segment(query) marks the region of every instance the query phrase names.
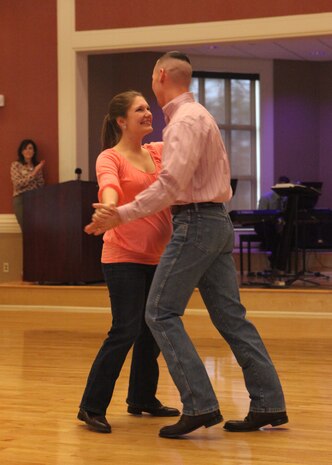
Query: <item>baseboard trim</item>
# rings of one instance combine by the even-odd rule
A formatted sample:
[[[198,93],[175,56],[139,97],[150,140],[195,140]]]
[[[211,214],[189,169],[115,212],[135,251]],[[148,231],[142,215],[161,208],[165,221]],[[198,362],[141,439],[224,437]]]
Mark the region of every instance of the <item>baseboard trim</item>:
[[[19,225],[14,214],[0,214],[0,234],[9,233],[21,233],[21,230]]]
[[[12,305],[0,304],[0,311],[11,311],[34,312],[39,312],[70,313],[109,313],[110,309],[107,307],[93,307],[71,306],[63,306],[41,305]]]
[[[33,305],[12,305],[0,304],[0,311],[23,311],[44,312],[67,313],[65,312],[74,313],[109,313],[110,309],[107,307],[94,307],[72,306]],[[253,317],[266,318],[305,319],[324,319],[328,320],[332,319],[332,313],[322,312],[280,311],[254,311],[248,310],[247,314],[249,318]],[[202,308],[186,308],[186,314],[190,313],[192,315],[208,315],[207,309]]]

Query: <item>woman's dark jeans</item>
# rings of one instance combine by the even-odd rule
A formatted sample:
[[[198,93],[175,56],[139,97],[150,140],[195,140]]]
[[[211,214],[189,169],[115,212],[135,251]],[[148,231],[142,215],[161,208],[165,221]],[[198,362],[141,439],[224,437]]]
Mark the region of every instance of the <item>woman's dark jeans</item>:
[[[127,403],[142,406],[156,407],[162,404],[155,398],[159,374],[159,370],[157,361],[160,351],[150,331],[145,322],[145,306],[156,266],[132,263],[103,264],[104,275],[109,291],[112,313],[112,325],[109,332],[92,365],[80,406],[87,411],[104,415],[111,400],[115,384],[130,349],[134,345],[133,350]]]

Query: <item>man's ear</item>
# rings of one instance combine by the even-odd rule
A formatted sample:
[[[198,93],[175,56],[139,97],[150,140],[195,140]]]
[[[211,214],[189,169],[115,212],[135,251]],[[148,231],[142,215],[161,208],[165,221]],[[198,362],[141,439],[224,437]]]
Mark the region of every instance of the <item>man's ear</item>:
[[[160,68],[159,73],[159,80],[160,82],[164,82],[166,78],[166,72],[165,68]]]

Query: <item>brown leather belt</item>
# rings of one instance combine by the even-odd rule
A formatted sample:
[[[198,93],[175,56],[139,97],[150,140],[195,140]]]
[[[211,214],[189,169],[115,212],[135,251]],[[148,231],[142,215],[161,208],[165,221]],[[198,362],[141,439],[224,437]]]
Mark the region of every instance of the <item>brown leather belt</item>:
[[[209,208],[217,206],[223,206],[223,203],[211,202],[197,202],[199,203],[194,203],[175,205],[171,206],[171,211],[172,215],[174,215],[178,214],[182,211],[187,210],[199,211],[200,209]]]

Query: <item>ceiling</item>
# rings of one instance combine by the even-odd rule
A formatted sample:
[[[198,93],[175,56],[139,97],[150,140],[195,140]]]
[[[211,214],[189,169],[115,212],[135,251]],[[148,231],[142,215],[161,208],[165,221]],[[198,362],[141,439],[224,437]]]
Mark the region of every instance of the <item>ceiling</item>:
[[[313,61],[317,62],[332,61],[332,35],[327,36],[311,37],[270,40],[229,43],[221,43],[202,45],[179,46],[177,49],[185,52],[189,55],[203,55],[228,57],[270,59],[290,60]]]

